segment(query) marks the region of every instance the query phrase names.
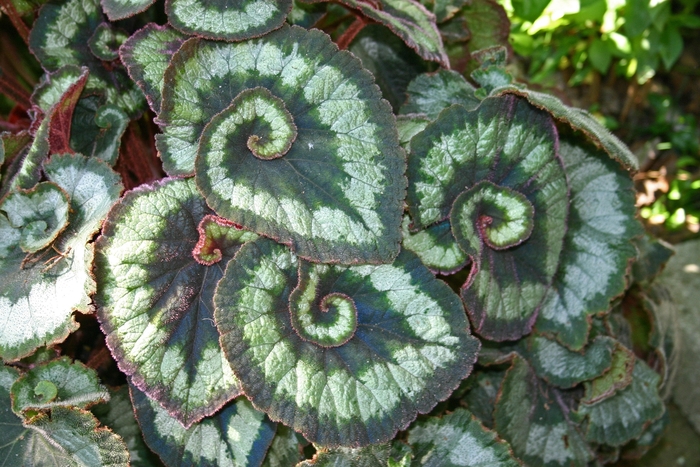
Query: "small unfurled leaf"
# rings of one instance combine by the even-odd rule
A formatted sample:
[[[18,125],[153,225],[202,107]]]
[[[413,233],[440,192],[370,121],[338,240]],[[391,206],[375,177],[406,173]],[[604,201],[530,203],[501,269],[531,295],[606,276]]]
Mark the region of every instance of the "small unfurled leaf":
[[[105,61],[111,61],[116,60],[119,56],[118,52],[121,45],[128,37],[124,31],[115,29],[107,23],[102,23],[94,31],[88,42],[89,49],[98,59]]]
[[[216,213],[244,227],[290,245],[298,255],[313,261],[336,262],[345,264],[390,262],[398,252],[405,179],[403,175],[405,162],[389,106],[381,97],[372,77],[350,53],[339,51],[321,31],[309,31],[296,27],[285,27],[262,38],[235,44],[210,42],[194,39],[187,41],[176,54],[167,70],[160,120],[164,127],[158,146],[167,171],[184,174],[196,167],[197,186]],[[196,164],[193,151],[201,134]]]
[[[109,428],[122,438],[129,451],[129,459],[131,467],[154,467],[157,465],[156,456],[149,450],[144,441],[141,430],[136,420],[133,407],[130,399],[128,387],[125,385],[119,389],[110,393],[110,400],[105,404],[99,404],[91,409],[92,412],[103,425]]]
[[[534,465],[546,467],[584,467],[595,458],[578,427],[571,419],[571,414],[562,394],[556,389],[540,382],[531,368],[523,358],[516,356],[513,360],[513,365],[506,374],[496,405],[495,414],[496,430],[500,436],[510,443],[515,454],[528,465]]]
[[[418,255],[423,263],[435,273],[450,274],[462,269],[470,262],[467,255],[459,246],[453,235],[449,221],[444,221],[433,225],[423,230],[413,233],[409,229],[410,220],[406,215],[402,226],[403,234],[403,247]]]
[[[411,252],[402,252],[393,264],[344,267],[306,263],[286,248],[267,239],[259,239],[243,246],[228,267],[215,296],[216,318],[225,352],[248,397],[274,420],[279,420],[304,434],[307,439],[322,446],[358,447],[388,441],[420,413],[424,413],[446,397],[471,370],[480,343],[470,335],[462,304],[447,285],[436,279]]]
[[[548,94],[507,86],[496,91],[497,94],[515,94],[526,98],[531,104],[552,114],[554,118],[584,133],[588,139],[600,147],[611,157],[628,170],[638,170],[638,161],[625,144],[610,132],[587,111],[566,106],[556,97]]]
[[[168,26],[160,26],[154,23],[149,23],[126,40],[120,49],[119,54],[131,77],[143,92],[150,107],[157,115],[160,111],[164,74],[172,56],[181,46],[187,36]]]
[[[19,245],[22,250],[27,253],[34,253],[50,245],[68,224],[69,210],[69,200],[67,194],[58,186],[54,183],[43,181],[30,190],[20,190],[12,192],[0,203],[0,210],[5,212],[10,224],[20,232]]]
[[[400,114],[422,113],[427,115],[431,120],[435,120],[441,111],[454,104],[460,104],[468,110],[474,110],[481,102],[474,95],[475,89],[461,74],[450,70],[441,69],[435,73],[421,74],[408,85],[406,101],[400,109]]]
[[[99,381],[96,372],[79,362],[72,363],[69,358],[65,357],[34,367],[14,382],[11,391],[13,401],[12,406],[15,413],[19,415],[31,410],[40,411],[61,407],[87,408],[98,403],[109,400],[109,395],[106,388]]]
[[[113,166],[116,164],[123,135],[129,123],[129,116],[117,106],[110,104],[101,104],[101,98],[94,96],[90,96],[80,100],[76,106],[73,117],[70,145],[73,149],[82,154],[100,159]]]
[[[313,459],[299,463],[296,467],[386,467],[391,447],[387,444],[375,444],[360,448],[344,448],[342,447],[329,450],[322,449],[317,452]]]
[[[640,436],[648,425],[662,416],[665,410],[663,402],[658,393],[658,388],[660,376],[639,359],[635,363],[630,384],[610,397],[591,404],[584,401],[580,404],[577,413],[581,418],[588,417],[586,439],[592,442],[614,446],[620,446]]]
[[[71,209],[68,226],[54,241],[51,247],[27,256],[17,245],[0,263],[0,281],[4,286],[0,291],[0,322],[6,323],[0,328],[0,356],[6,361],[13,361],[30,354],[38,347],[61,341],[77,326],[72,317],[73,311],[89,312],[91,301],[88,295],[94,291],[94,282],[89,273],[88,268],[92,261],[93,247],[91,241],[111,206],[118,198],[122,188],[119,175],[99,160],[78,155],[54,155],[43,167],[48,180],[59,186],[69,196]]]
[[[282,26],[292,6],[292,0],[166,0],[165,8],[169,21],[172,26],[186,34],[216,40],[239,41],[262,36]]]
[[[255,410],[248,400],[242,397],[231,403],[213,416],[200,421],[185,429],[178,420],[170,415],[155,401],[149,398],[134,386],[130,385],[131,399],[147,445],[169,466],[188,467],[235,467],[242,466],[257,467],[262,464],[265,454],[275,434],[275,427],[262,412]]]
[[[101,4],[104,12],[110,21],[116,21],[130,17],[146,10],[156,1],[154,0],[101,0]]]
[[[557,273],[551,288],[547,293],[536,323],[538,331],[555,336],[561,343],[572,349],[580,350],[586,344],[592,315],[607,311],[613,298],[623,293],[626,286],[625,272],[636,254],[632,239],[641,234],[643,229],[635,217],[633,182],[628,173],[601,151],[568,138],[561,138],[560,151],[570,188],[570,206],[567,231]]]
[[[613,352],[609,370],[602,375],[585,384],[586,391],[582,402],[588,404],[593,404],[610,397],[618,391],[627,387],[632,381],[636,358],[631,350],[628,349],[618,342],[616,342],[616,346]]]
[[[521,465],[514,457],[510,447],[507,443],[498,438],[497,433],[486,428],[466,409],[459,408],[452,413],[440,418],[430,418],[416,424],[408,431],[408,442],[413,450],[414,459],[411,465],[431,467],[475,467],[479,466],[504,467],[517,467]]]
[[[519,99],[488,98],[473,112],[455,104],[442,112],[437,119],[412,139],[408,166],[409,184],[407,201],[413,222],[412,227],[419,229],[450,218],[451,228],[460,247],[473,261],[472,270],[462,290],[462,297],[477,332],[493,340],[515,339],[530,331],[541,302],[556,272],[565,233],[568,208],[566,176],[557,152],[557,133],[549,116]]]
[[[213,230],[201,225],[210,222],[212,213],[196,189],[194,179],[185,180],[168,180],[149,186],[142,186],[126,194],[110,213],[97,244],[94,273],[98,283],[98,292],[95,297],[99,318],[109,346],[119,366],[143,392],[159,401],[171,414],[187,426],[213,413],[240,392],[238,383],[221,351],[218,332],[213,320],[213,299],[214,289],[228,261],[243,243],[257,236],[228,224]],[[203,261],[201,255],[208,244],[211,251],[218,250],[219,261]]]
[[[613,352],[615,348],[615,339],[599,336],[580,352],[572,351],[555,341],[539,335],[534,335],[525,340],[525,352],[538,376],[547,381],[551,384],[563,388],[571,388],[584,381],[588,381],[598,377],[611,368],[613,361]]]

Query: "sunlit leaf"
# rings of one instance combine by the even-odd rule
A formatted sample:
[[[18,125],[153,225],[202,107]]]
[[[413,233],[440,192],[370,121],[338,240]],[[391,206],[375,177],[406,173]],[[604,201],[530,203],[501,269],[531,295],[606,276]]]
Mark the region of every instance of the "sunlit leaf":
[[[292,0],[170,0],[166,0],[165,8],[170,24],[184,33],[215,40],[239,41],[261,36],[282,26],[292,6]]]
[[[262,412],[255,410],[247,399],[239,398],[213,416],[202,420],[185,429],[177,419],[168,414],[157,402],[149,398],[134,386],[130,385],[131,396],[136,413],[146,444],[170,467],[236,467],[241,466],[256,467],[261,465],[265,454],[275,434],[275,427]]]
[[[149,23],[126,40],[119,52],[122,61],[126,66],[130,76],[142,90],[152,110],[156,113],[160,112],[164,73],[172,56],[180,47],[187,37],[169,26],[160,26],[154,23]]]
[[[33,104],[37,106],[46,113],[56,104],[59,102],[68,89],[81,79],[82,76],[90,73],[87,68],[74,65],[67,65],[59,68],[55,71],[43,75],[40,82],[35,88],[31,98]]]
[[[69,358],[65,357],[34,367],[14,382],[11,391],[13,400],[12,406],[15,413],[20,414],[32,410],[36,411],[64,407],[88,408],[93,405],[109,400],[109,395],[106,388],[100,383],[94,370],[86,367],[80,362],[72,363]]]
[[[279,420],[299,431],[309,440],[323,446],[357,447],[389,440],[419,414],[427,412],[439,401],[444,399],[471,370],[480,343],[469,335],[465,314],[458,298],[445,284],[435,279],[413,254],[405,251],[390,265],[346,267],[305,263],[286,248],[267,239],[258,239],[243,246],[228,267],[215,295],[216,319],[222,335],[221,342],[246,395],[274,420]]]
[[[414,459],[411,465],[435,467],[500,466],[516,467],[521,465],[514,457],[510,447],[507,443],[498,438],[496,432],[487,429],[473,417],[471,413],[465,409],[459,408],[452,413],[440,418],[430,418],[414,425],[409,431],[408,442],[413,448]]]
[[[171,414],[187,426],[213,413],[229,400],[239,394],[239,387],[219,346],[219,334],[213,322],[213,290],[222,275],[227,262],[244,242],[257,237],[252,233],[229,225],[213,231],[199,226],[210,221],[212,213],[196,190],[194,179],[166,180],[150,186],[142,186],[126,194],[110,213],[97,244],[94,273],[99,285],[95,300],[98,306],[98,315],[109,346],[121,369],[130,376],[135,385],[162,404]],[[202,247],[211,252],[218,249],[218,260],[202,261]]]
[[[460,104],[468,110],[472,110],[478,106],[481,101],[474,96],[475,89],[463,76],[454,71],[442,69],[434,73],[424,74],[419,76],[410,83],[407,90],[407,99],[399,111],[403,114],[425,113],[431,120],[435,120],[441,111],[454,104]]]
[[[87,313],[90,309],[90,293],[94,291],[94,280],[89,276],[88,265],[92,262],[93,237],[113,203],[117,200],[122,188],[119,176],[101,161],[78,155],[53,155],[50,161],[44,165],[44,171],[48,180],[59,186],[69,197],[71,210],[68,227],[60,234],[51,247],[30,255],[24,254],[17,245],[6,258],[0,260],[0,283],[6,285],[0,291],[0,321],[5,323],[0,329],[0,356],[7,361],[16,360],[33,352],[37,347],[62,341],[76,326],[71,314],[75,310]]]
[[[570,139],[561,139],[559,152],[564,164],[570,189],[570,207],[567,232],[557,273],[540,311],[536,326],[539,331],[556,336],[561,343],[573,349],[581,349],[587,340],[591,315],[607,311],[613,298],[623,293],[626,286],[625,271],[637,253],[631,240],[642,233],[641,224],[635,219],[634,194],[633,183],[627,172],[603,153]]]
[[[319,450],[315,455],[313,459],[299,463],[296,467],[386,467],[390,449],[389,444],[375,444],[361,448],[344,448],[342,447],[329,450]]]

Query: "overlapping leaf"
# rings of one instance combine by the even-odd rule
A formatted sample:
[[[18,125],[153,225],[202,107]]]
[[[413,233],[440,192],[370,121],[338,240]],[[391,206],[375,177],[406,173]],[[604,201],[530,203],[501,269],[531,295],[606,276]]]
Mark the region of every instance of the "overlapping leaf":
[[[184,33],[215,40],[240,41],[261,36],[282,26],[292,6],[292,0],[166,0],[165,8],[171,25]]]
[[[420,257],[422,262],[434,272],[442,274],[450,274],[462,269],[469,263],[469,259],[465,252],[458,245],[453,235],[449,221],[440,222],[415,233],[410,232],[409,227],[410,219],[405,216],[402,227],[403,233],[403,247],[415,253]]]
[[[213,301],[214,288],[221,277],[227,262],[244,242],[256,237],[253,233],[229,225],[212,232],[200,226],[211,221],[211,213],[196,189],[194,179],[168,180],[130,191],[110,213],[97,244],[94,273],[99,285],[95,300],[99,308],[98,315],[109,346],[121,368],[139,388],[158,401],[185,426],[211,414],[239,393],[239,387],[219,346],[219,334],[213,322]],[[212,254],[218,249],[218,260],[201,261],[202,247]],[[200,250],[195,250],[202,235]]]
[[[539,331],[554,335],[563,344],[573,349],[581,349],[586,342],[592,314],[608,311],[612,298],[623,293],[626,286],[625,271],[637,252],[631,240],[643,231],[635,216],[633,183],[628,173],[606,155],[572,139],[560,140],[560,152],[569,182],[571,203],[568,224],[560,265],[551,288],[548,292],[535,325]]]
[[[101,23],[94,31],[88,42],[89,48],[93,55],[103,61],[111,61],[116,60],[119,56],[118,52],[121,45],[126,40],[128,36],[123,30],[115,29],[107,23]]]
[[[357,447],[389,440],[420,413],[425,413],[447,396],[471,370],[479,344],[469,333],[464,311],[457,297],[444,283],[436,280],[415,255],[405,251],[390,265],[345,267],[305,263],[283,246],[265,238],[243,246],[228,268],[218,287],[215,299],[217,323],[221,332],[221,342],[246,395],[274,420],[279,420],[304,434],[306,438],[323,446]],[[356,326],[347,320],[354,317]]]
[[[80,99],[74,110],[70,144],[74,150],[88,156],[100,159],[113,166],[116,164],[119,154],[122,138],[129,123],[129,116],[114,104],[101,104],[102,99],[97,96],[91,96]]]
[[[549,116],[533,108],[523,100],[512,98],[487,99],[473,112],[457,104],[442,112],[437,120],[412,139],[408,170],[409,177],[408,202],[414,228],[423,228],[448,218],[459,246],[475,262],[462,292],[462,297],[477,331],[489,339],[498,340],[515,339],[530,331],[541,302],[556,272],[565,233],[568,208],[566,177],[557,152],[557,133]]]
[[[414,458],[412,465],[417,466],[442,467],[501,466],[516,467],[521,465],[514,457],[510,447],[507,443],[498,438],[496,433],[487,429],[473,417],[469,411],[461,408],[441,418],[432,418],[416,424],[409,430],[408,443],[412,446]]]
[[[118,199],[121,189],[120,177],[101,161],[78,155],[54,155],[44,168],[47,179],[60,187],[69,196],[71,211],[68,225],[50,247],[28,256],[16,245],[5,258],[0,259],[0,281],[5,285],[0,292],[0,322],[5,323],[0,329],[0,356],[7,361],[15,360],[31,353],[38,347],[63,340],[76,326],[71,315],[74,310],[87,312],[91,301],[88,295],[94,290],[94,283],[87,268],[92,259],[92,236],[99,228],[110,207]]]
[[[255,410],[247,399],[239,398],[212,417],[202,420],[185,429],[177,419],[171,416],[155,401],[149,398],[134,386],[130,385],[131,396],[138,421],[143,431],[143,435],[147,445],[170,467],[234,467],[243,466],[256,467],[262,464],[265,454],[275,434],[275,427],[264,414]]]
[[[474,96],[475,89],[462,75],[454,71],[441,69],[434,73],[420,75],[409,84],[407,91],[407,98],[400,110],[401,114],[421,113],[426,114],[431,120],[435,120],[441,111],[453,104],[459,104],[470,110],[476,108],[481,101]]]
[[[236,44],[210,42],[194,39],[187,41],[175,55],[166,73],[160,120],[164,127],[164,134],[158,136],[158,147],[167,172],[179,174],[193,171],[198,141],[203,132],[197,159],[197,185],[217,214],[245,227],[290,245],[300,256],[317,261],[351,263],[391,261],[398,252],[402,199],[404,195],[404,155],[398,143],[393,116],[369,74],[351,54],[341,51],[321,31],[308,31],[295,27],[285,27],[262,38]],[[265,155],[262,145],[272,147],[272,153]]]
[[[128,18],[149,8],[156,0],[101,0],[101,4],[105,14],[112,21]]]
[[[267,452],[265,459],[263,463],[263,467],[285,467],[295,465],[300,462],[303,458],[301,450],[301,443],[308,444],[303,437],[287,426],[278,423],[275,436]]]

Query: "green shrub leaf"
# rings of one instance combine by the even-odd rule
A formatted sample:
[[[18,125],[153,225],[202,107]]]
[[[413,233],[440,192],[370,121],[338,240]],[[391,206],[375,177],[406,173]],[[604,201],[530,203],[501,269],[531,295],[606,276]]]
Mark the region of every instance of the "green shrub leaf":
[[[178,50],[186,38],[182,33],[168,26],[160,26],[154,23],[149,23],[126,40],[120,49],[119,53],[122,61],[127,68],[129,74],[143,92],[150,107],[157,115],[160,111],[164,76],[167,67],[173,54]]]
[[[460,74],[454,71],[441,69],[434,73],[423,74],[417,77],[408,85],[406,101],[400,109],[400,114],[422,113],[427,115],[431,120],[435,120],[441,111],[454,104],[459,104],[469,110],[473,110],[480,104],[480,100],[474,96],[475,88]]]
[[[95,300],[99,308],[98,315],[109,346],[122,370],[131,377],[133,382],[150,396],[155,398],[186,427],[213,413],[229,400],[239,394],[239,386],[219,347],[219,334],[213,322],[213,293],[227,262],[244,242],[256,237],[253,233],[229,225],[212,232],[206,225],[212,213],[196,190],[194,179],[169,180],[138,188],[126,194],[110,213],[97,244],[94,274],[100,285]],[[214,254],[217,249],[220,262],[203,260],[202,255]]]
[[[43,182],[28,190],[20,190],[12,192],[0,203],[0,210],[4,211],[12,227],[20,231],[19,246],[25,253],[34,253],[50,245],[68,224],[69,210],[69,200],[67,194],[56,184],[49,182]]]
[[[452,413],[440,418],[430,418],[414,425],[409,431],[408,442],[413,448],[414,460],[412,464],[416,466],[437,467],[505,466],[516,467],[521,465],[514,457],[509,445],[500,439],[495,432],[487,429],[473,417],[471,413],[465,409],[459,408]]]
[[[585,467],[594,458],[593,454],[576,425],[571,419],[568,407],[559,391],[540,382],[532,369],[523,358],[516,356],[513,360],[513,365],[506,374],[497,402],[494,416],[498,433],[510,443],[516,456],[527,464],[547,467],[566,466]]]
[[[585,345],[589,331],[591,315],[607,311],[613,298],[623,293],[626,286],[625,272],[636,254],[632,239],[642,233],[641,225],[635,218],[633,183],[627,172],[603,153],[569,139],[561,139],[560,152],[567,175],[570,189],[570,208],[567,232],[558,270],[551,288],[548,292],[537,319],[536,327],[539,331],[556,336],[559,341],[570,348],[579,350]]]
[[[13,411],[19,415],[31,410],[38,411],[61,407],[88,408],[93,405],[109,400],[109,394],[104,386],[100,384],[96,372],[79,362],[72,363],[68,357],[59,359],[34,367],[15,381],[11,389]]]
[[[166,465],[184,467],[232,467],[245,466],[256,467],[262,464],[265,454],[275,434],[275,427],[262,412],[255,410],[247,399],[240,398],[228,405],[212,417],[204,419],[187,428],[183,427],[179,421],[170,415],[155,401],[149,398],[134,386],[130,385],[131,396],[134,408],[147,445],[159,456]]]
[[[165,8],[171,25],[184,33],[214,40],[239,41],[262,36],[282,26],[292,6],[292,0],[207,0],[166,0]]]
[[[254,231],[290,245],[300,256],[315,261],[348,263],[389,262],[397,255],[400,236],[400,215],[404,186],[404,155],[398,144],[393,115],[366,71],[362,70],[359,61],[346,52],[340,52],[321,32],[285,27],[261,39],[238,44],[217,43],[194,40],[187,41],[175,56],[166,74],[163,106],[160,117],[166,128],[159,145],[167,169],[191,170],[191,150],[202,132],[196,164],[198,187],[217,214]],[[191,100],[182,98],[193,93],[203,99],[196,108]],[[206,76],[196,77],[191,70],[206,70]],[[187,152],[190,163],[181,158]]]
[[[410,219],[406,215],[402,226],[403,236],[403,247],[417,254],[423,263],[435,273],[450,274],[462,269],[469,263],[469,258],[459,246],[453,235],[449,221],[444,221],[433,225],[423,230],[413,233],[409,229]]]
[[[0,321],[6,324],[0,330],[0,356],[6,361],[12,361],[32,353],[37,347],[62,341],[76,326],[71,315],[74,310],[88,313],[91,301],[89,295],[94,289],[94,280],[89,276],[88,266],[92,260],[92,238],[112,205],[118,198],[122,188],[120,177],[101,161],[78,155],[54,155],[43,167],[48,180],[59,186],[69,197],[71,210],[68,227],[59,235],[51,247],[27,256],[17,245],[5,258],[0,259],[0,282],[5,285],[0,292]]]
[[[403,251],[392,265],[346,267],[306,264],[283,246],[265,238],[244,245],[229,265],[215,295],[216,317],[222,336],[221,342],[246,395],[274,420],[279,420],[304,434],[306,438],[322,446],[358,447],[389,440],[419,414],[427,412],[439,401],[444,399],[471,370],[479,346],[478,341],[469,335],[465,314],[458,298],[445,284],[435,279],[413,254]],[[308,336],[311,327],[347,330],[346,324],[327,324],[318,311],[329,297],[343,296],[341,306],[352,302],[357,313],[354,334],[345,342],[345,334],[330,346],[318,337]],[[307,334],[299,335],[295,328],[303,318],[299,302],[310,303],[309,320],[303,322]],[[332,316],[350,316],[341,310],[327,312]]]

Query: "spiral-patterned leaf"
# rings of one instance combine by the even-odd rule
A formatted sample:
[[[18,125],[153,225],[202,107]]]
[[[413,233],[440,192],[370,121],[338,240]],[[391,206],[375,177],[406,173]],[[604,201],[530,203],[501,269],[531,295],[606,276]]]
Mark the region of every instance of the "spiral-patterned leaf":
[[[165,7],[170,23],[177,29],[188,34],[216,40],[239,41],[261,36],[282,26],[292,6],[292,0],[166,0]]]
[[[478,341],[471,336],[462,305],[447,285],[437,280],[415,255],[404,250],[391,265],[340,266],[311,264],[299,259],[288,249],[267,239],[259,239],[243,246],[228,267],[215,296],[216,318],[225,352],[248,397],[274,420],[279,420],[304,434],[306,438],[320,445],[357,447],[389,440],[419,414],[427,412],[439,401],[444,399],[471,370],[479,347]]]
[[[558,136],[552,120],[547,114],[531,107],[526,101],[511,96],[504,98],[488,98],[474,112],[456,104],[443,111],[436,120],[412,139],[408,170],[409,176],[408,204],[414,227],[421,228],[449,219],[455,238],[462,249],[473,261],[472,270],[462,290],[462,296],[477,332],[492,340],[516,339],[530,331],[538,309],[556,273],[565,233],[568,212],[567,181],[557,150]]]
[[[469,258],[459,246],[453,235],[449,221],[440,222],[416,233],[410,232],[409,227],[410,219],[406,216],[402,225],[403,233],[403,247],[417,254],[423,263],[436,273],[445,274],[450,274],[462,269],[469,263]]]
[[[157,143],[167,171],[174,174],[192,173],[198,146],[196,184],[217,214],[247,228],[290,245],[300,256],[314,261],[351,263],[392,261],[398,252],[405,163],[390,108],[381,96],[370,74],[362,69],[359,61],[347,52],[339,51],[325,34],[296,27],[285,27],[263,38],[235,44],[210,42],[197,39],[188,40],[175,55],[166,72],[160,122],[165,128]]]
[[[157,400],[186,426],[214,412],[239,393],[239,385],[219,347],[219,334],[213,322],[213,290],[222,275],[227,262],[244,242],[256,237],[253,233],[242,230],[213,216],[190,178],[186,180],[170,180],[148,187],[139,188],[127,194],[110,213],[97,244],[94,273],[100,285],[95,300],[99,307],[98,315],[109,346],[121,368],[139,388]]]

